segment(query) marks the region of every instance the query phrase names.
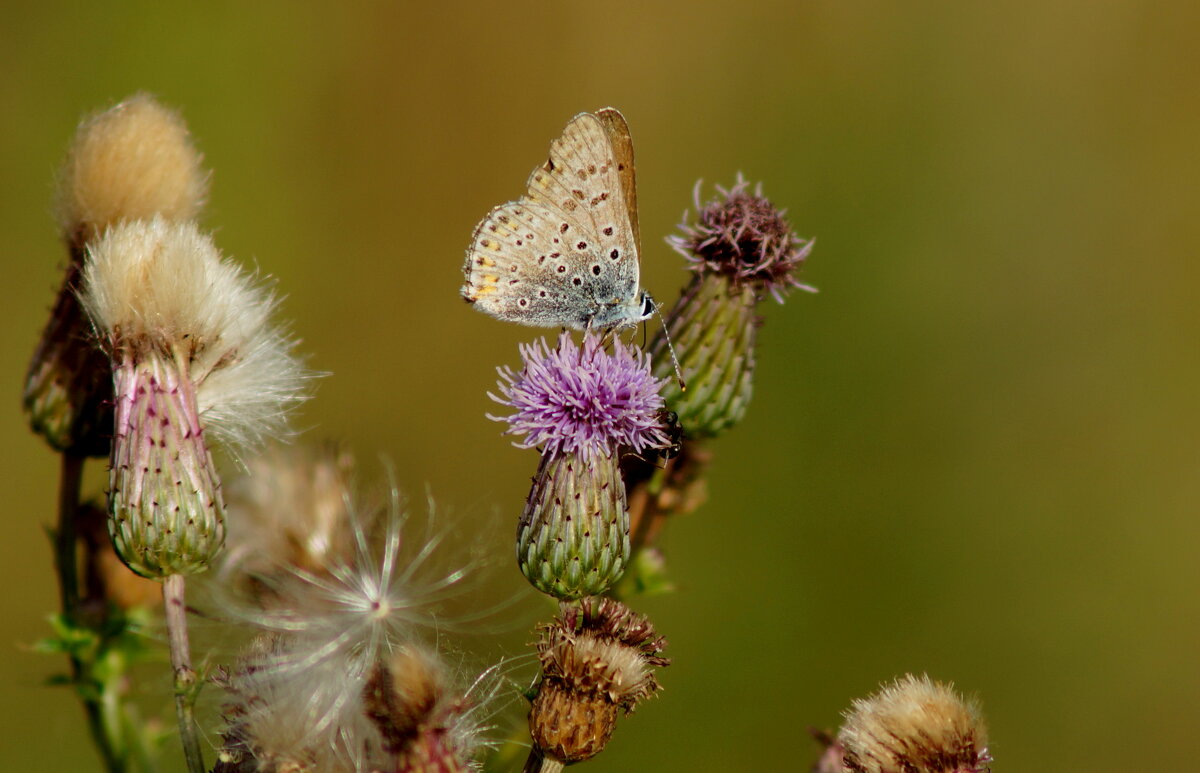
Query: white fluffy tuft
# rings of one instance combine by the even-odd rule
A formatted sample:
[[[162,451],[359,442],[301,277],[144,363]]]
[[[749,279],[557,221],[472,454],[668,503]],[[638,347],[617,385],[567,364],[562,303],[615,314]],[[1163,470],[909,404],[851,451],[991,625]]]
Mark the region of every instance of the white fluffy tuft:
[[[201,166],[202,157],[192,144],[186,125],[178,113],[163,106],[147,94],[138,94],[107,110],[85,119],[77,131],[59,176],[58,205],[60,225],[69,239],[90,238],[98,234],[107,226],[122,220],[144,219],[159,215],[171,220],[188,220],[197,216],[206,196],[208,176]]]
[[[230,733],[248,744],[261,763],[281,764],[300,758],[309,761],[312,770],[357,771],[395,769],[378,727],[367,719],[364,691],[377,665],[388,664],[401,701],[424,705],[422,696],[429,696],[429,727],[443,730],[456,755],[466,759],[493,743],[487,738],[507,696],[506,662],[474,675],[445,665],[439,648],[426,643],[457,627],[454,618],[443,617],[443,605],[466,591],[472,580],[470,568],[445,568],[440,553],[448,534],[431,525],[415,539],[405,540],[407,516],[394,489],[387,507],[378,513],[354,504],[342,481],[330,487],[344,492],[334,522],[347,533],[333,537],[319,564],[307,568],[292,563],[270,568],[235,544],[210,590],[222,616],[259,632],[259,645],[230,677],[228,686],[235,700]],[[264,517],[259,511],[268,504],[286,508],[297,497],[272,488],[277,494],[273,503],[233,504],[231,520]],[[248,585],[238,579],[241,573],[252,575],[260,587],[248,597],[240,590]],[[274,455],[268,462],[279,463],[287,459],[310,475],[312,471],[294,456]],[[265,474],[264,464],[250,463],[252,473]],[[265,522],[280,525],[284,522],[272,514]]]
[[[269,290],[229,260],[223,259],[211,240],[191,222],[172,223],[158,216],[151,220],[126,222],[113,226],[87,248],[80,299],[110,354],[145,355],[154,352],[186,359],[189,376],[197,384],[198,406],[207,432],[218,441],[237,447],[256,445],[268,437],[287,435],[287,413],[304,399],[308,374],[293,352],[295,343],[285,331],[269,323],[277,301]]]

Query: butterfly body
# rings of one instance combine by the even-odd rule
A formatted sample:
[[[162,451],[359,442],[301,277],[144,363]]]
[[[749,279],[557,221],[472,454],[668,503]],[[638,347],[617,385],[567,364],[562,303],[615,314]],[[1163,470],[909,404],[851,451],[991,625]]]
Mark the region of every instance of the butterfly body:
[[[652,299],[639,287],[639,241],[632,148],[627,123],[618,111],[611,109],[577,115],[551,145],[549,160],[530,174],[523,198],[495,207],[475,229],[464,267],[463,297],[481,311],[500,319],[534,326],[598,329],[633,327],[656,311]]]

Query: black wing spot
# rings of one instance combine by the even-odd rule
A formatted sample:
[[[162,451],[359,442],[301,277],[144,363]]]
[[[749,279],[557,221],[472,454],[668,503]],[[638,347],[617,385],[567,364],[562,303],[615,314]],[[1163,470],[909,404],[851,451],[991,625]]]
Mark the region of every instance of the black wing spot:
[[[565,273],[566,269],[566,267],[564,264],[560,264],[557,268],[557,272],[560,273]]]
[[[569,228],[569,224],[565,222],[562,222],[559,229],[561,233],[566,233]]]
[[[588,246],[586,241],[581,241],[577,243],[577,249],[581,250],[585,250]]]
[[[581,286],[582,284],[582,279],[577,276],[572,279],[572,283],[576,286]]]
[[[603,234],[607,236],[613,235],[614,230],[612,226],[609,226],[603,229]]]
[[[619,259],[620,255],[619,250],[614,248],[610,253],[610,258],[614,260]]]
[[[594,264],[592,267],[592,273],[598,277],[601,273],[601,268],[599,264]]]
[[[527,305],[528,303],[527,299],[523,298],[522,298],[518,300],[518,305],[523,307]]]
[[[518,246],[522,246],[523,244],[523,240],[521,239],[517,239],[514,243]]]
[[[547,292],[544,290],[539,291],[539,296],[543,298],[547,296]]]
[[[540,255],[538,259],[538,263],[540,264],[544,263],[547,257],[546,255]]]

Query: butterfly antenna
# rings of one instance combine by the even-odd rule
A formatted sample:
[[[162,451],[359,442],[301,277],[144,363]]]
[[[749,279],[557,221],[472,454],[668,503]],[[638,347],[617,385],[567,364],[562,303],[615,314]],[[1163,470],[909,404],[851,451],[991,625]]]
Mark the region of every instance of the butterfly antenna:
[[[655,312],[658,316],[662,325],[662,333],[665,341],[666,341],[679,386],[681,391],[686,391],[686,386],[677,357],[670,338],[667,325],[659,307],[655,303]]]

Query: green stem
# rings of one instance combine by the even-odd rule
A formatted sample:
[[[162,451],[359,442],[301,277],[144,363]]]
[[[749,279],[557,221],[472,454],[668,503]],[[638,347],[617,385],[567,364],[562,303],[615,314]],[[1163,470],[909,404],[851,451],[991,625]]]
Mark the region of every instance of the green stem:
[[[194,706],[196,675],[191,666],[184,593],[185,589],[185,577],[179,574],[172,574],[163,579],[163,594],[171,662],[174,672],[176,707],[182,745],[189,773],[205,773],[204,762],[194,715]]]
[[[67,627],[72,629],[81,624],[79,612],[80,601],[77,550],[77,528],[78,510],[85,457],[68,451],[62,453],[60,463],[60,481],[58,503],[58,521],[55,536],[55,555],[62,615]],[[93,679],[90,666],[72,653],[69,657],[72,682],[82,702],[93,742],[102,756],[106,769],[112,773],[123,773],[127,768],[127,762],[121,750],[120,731],[113,724],[104,704],[106,695],[103,691],[100,699],[90,696],[82,688]]]

